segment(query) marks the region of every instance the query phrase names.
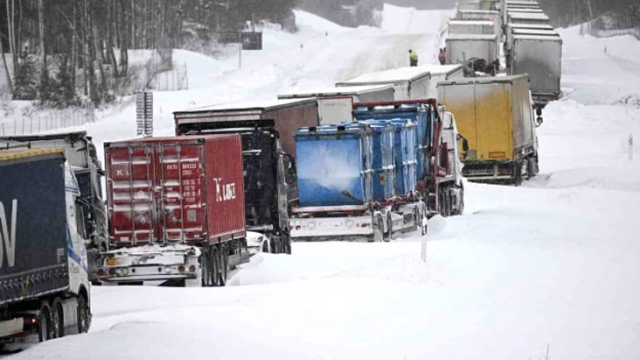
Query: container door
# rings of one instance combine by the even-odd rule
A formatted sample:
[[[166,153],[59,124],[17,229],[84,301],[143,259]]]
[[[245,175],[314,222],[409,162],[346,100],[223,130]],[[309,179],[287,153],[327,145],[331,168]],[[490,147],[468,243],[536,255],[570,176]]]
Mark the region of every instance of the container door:
[[[373,185],[374,183],[373,178],[374,174],[373,159],[373,136],[363,136],[362,141],[362,149],[363,169],[362,173],[363,189],[364,202],[367,203],[373,199]]]
[[[146,146],[131,147],[108,148],[106,156],[107,166],[107,184],[110,203],[109,210],[111,242],[117,246],[130,246],[154,243],[160,237],[154,193],[155,155],[152,147]]]
[[[384,183],[385,192],[388,197],[392,197],[396,195],[395,188],[395,174],[394,153],[393,140],[394,142],[393,134],[394,136],[394,131],[387,130],[382,132],[382,146],[384,177],[385,182]]]
[[[156,195],[158,207],[160,230],[162,238],[168,242],[191,243],[201,241],[206,238],[206,230],[203,225],[204,213],[205,209],[201,206],[203,202],[202,185],[203,174],[202,165],[202,145],[160,144],[156,145],[157,191]]]
[[[509,87],[511,86],[507,84],[484,84],[477,87],[476,98],[476,122],[475,127],[477,132],[477,136],[476,140],[478,160],[505,160],[512,159],[513,155],[512,144],[512,114]],[[455,113],[458,120],[458,113]]]

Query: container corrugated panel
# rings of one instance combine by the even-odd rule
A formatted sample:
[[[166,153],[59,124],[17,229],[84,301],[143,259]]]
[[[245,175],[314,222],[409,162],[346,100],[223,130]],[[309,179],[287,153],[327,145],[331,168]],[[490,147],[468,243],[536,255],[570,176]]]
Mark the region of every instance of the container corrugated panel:
[[[381,120],[369,120],[361,122],[371,127],[374,132],[373,139],[373,165],[374,171],[373,182],[373,192],[374,200],[379,201],[388,199],[395,196],[395,166],[394,141],[395,127],[387,121]]]
[[[241,144],[239,135],[218,135],[214,136],[192,136],[140,139],[107,144],[105,148],[110,236],[111,245],[115,247],[132,246],[159,243],[178,243],[195,244],[222,241],[244,236],[244,199]]]
[[[298,130],[295,135],[296,147],[298,155],[298,176],[300,207],[322,206],[362,205],[370,202],[373,196],[372,155],[373,150],[372,135],[372,130],[367,127],[354,124],[348,127],[331,125],[323,126],[316,128],[303,128]]]
[[[415,191],[417,179],[416,174],[416,153],[417,125],[414,121],[402,119],[391,120],[391,123],[395,126],[396,130],[394,138],[396,169],[396,195],[405,195]]]
[[[21,151],[0,151],[0,244],[2,248],[0,262],[0,305],[6,304],[58,290],[64,290],[69,286],[67,241],[68,227],[67,221],[64,167],[65,159],[61,150],[52,151],[44,150],[25,150]]]
[[[400,119],[411,120],[417,123],[416,144],[416,173],[417,179],[422,179],[430,175],[430,168],[427,166],[430,152],[433,145],[433,138],[435,119],[435,114],[430,107],[426,107],[423,105],[403,105],[398,107],[382,106],[371,109],[361,108],[355,110],[354,115],[357,121],[372,120],[385,120]]]

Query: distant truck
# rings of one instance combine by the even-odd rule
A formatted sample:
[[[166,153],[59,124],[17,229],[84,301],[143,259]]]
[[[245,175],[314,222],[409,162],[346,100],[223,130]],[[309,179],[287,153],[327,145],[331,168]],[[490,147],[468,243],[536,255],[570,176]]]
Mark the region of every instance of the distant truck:
[[[66,162],[63,149],[0,150],[0,349],[36,337],[41,341],[89,331],[91,320],[90,299],[90,283],[88,278],[85,242],[87,240],[80,189],[70,165]]]
[[[217,129],[223,127],[231,127],[240,122],[249,122],[260,123],[262,128],[267,125],[276,129],[284,152],[296,158],[296,149],[293,137],[294,132],[300,127],[319,125],[318,101],[314,98],[292,99],[258,101],[206,106],[191,109],[187,112],[180,112],[176,118],[176,134],[183,134],[185,128],[192,132],[197,131],[204,133],[209,129]]]
[[[495,26],[493,21],[485,20],[450,20],[448,23],[448,31],[449,35],[456,34],[481,35],[491,35],[495,34]]]
[[[190,286],[225,286],[228,271],[247,259],[241,137],[237,135],[215,135],[151,138],[106,143],[105,148],[110,245],[111,250],[105,253],[103,267],[99,271],[101,281],[106,284],[166,284]]]
[[[235,116],[221,105],[211,113],[187,110],[174,112],[178,135],[239,134],[242,140],[244,179],[246,227],[248,231],[259,233],[264,244],[260,245],[261,250],[276,253],[291,253],[291,240],[289,222],[292,207],[298,203],[298,189],[296,163],[294,158],[283,150],[276,124],[273,120],[248,117],[244,120],[240,115]],[[287,123],[282,122],[278,125],[292,129],[305,126],[307,119],[291,117]],[[198,116],[199,122],[190,121],[194,116]],[[218,121],[223,113],[225,121]]]
[[[548,25],[550,24],[550,20],[548,16],[542,13],[531,13],[511,12],[507,12],[508,23],[533,24],[537,24]]]
[[[524,24],[514,23],[512,24],[507,24],[506,31],[505,29],[506,40],[504,43],[505,50],[510,50],[513,42],[514,31],[519,30],[536,30],[551,31],[555,31],[551,25],[545,24]]]
[[[558,36],[552,33],[538,34],[532,33],[526,34],[520,34],[516,33],[513,38],[513,43],[512,48],[509,53],[509,64],[508,66],[510,75],[528,74],[530,78],[530,87],[534,103],[538,109],[544,108],[549,101],[557,100],[561,95],[561,70],[562,48],[562,39]],[[529,30],[533,32],[537,30]]]
[[[321,125],[332,124],[336,124],[351,120],[353,103],[361,102],[394,101],[395,91],[392,85],[373,85],[371,86],[363,86],[324,88],[314,89],[289,93],[278,94],[278,99],[301,99],[316,98],[318,103],[318,108],[319,122]]]
[[[463,66],[457,65],[424,65],[416,67],[408,67],[388,70],[365,74],[359,76],[336,84],[338,88],[374,85],[392,85],[395,90],[395,96],[394,101],[402,101],[435,98],[437,94],[436,85],[438,81],[459,78],[464,76]]]
[[[493,22],[495,30],[493,34],[497,35],[500,41],[501,40],[502,32],[503,19],[499,11],[493,10],[458,10],[456,17],[457,20],[489,20]]]
[[[102,180],[104,172],[91,137],[84,130],[79,132],[39,135],[0,137],[0,149],[47,149],[56,148],[63,149],[68,163],[73,170],[80,189],[80,195],[78,199],[78,204],[81,208],[88,240],[86,245],[88,257],[89,275],[90,280],[95,283],[98,281],[98,270],[101,262],[100,253],[108,249],[108,243],[107,222],[105,214],[105,203],[102,191]]]
[[[447,64],[464,64],[469,60],[475,58],[484,60],[488,65],[499,58],[499,47],[498,36],[494,35],[478,35],[454,34],[448,36],[446,40],[446,60]]]
[[[525,75],[500,77],[472,78],[442,82],[438,86],[440,100],[447,110],[455,114],[458,129],[468,139],[469,145],[468,157],[464,162],[463,175],[470,181],[521,184],[523,179],[537,175],[539,171],[538,146],[536,128],[541,122],[541,118],[536,122],[530,94],[528,77]]]

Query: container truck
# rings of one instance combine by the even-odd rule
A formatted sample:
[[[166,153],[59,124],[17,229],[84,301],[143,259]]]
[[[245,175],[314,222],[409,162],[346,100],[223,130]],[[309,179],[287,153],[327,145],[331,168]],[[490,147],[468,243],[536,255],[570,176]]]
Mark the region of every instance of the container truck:
[[[448,23],[448,34],[450,35],[454,34],[485,35],[491,35],[495,34],[495,26],[493,21],[474,20],[450,20]]]
[[[176,118],[176,133],[180,134],[184,132],[179,128],[184,127],[191,130],[198,129],[205,131],[210,128],[217,128],[225,126],[229,127],[242,122],[259,124],[263,127],[273,127],[278,131],[282,148],[286,153],[296,157],[296,150],[293,135],[297,128],[307,126],[319,126],[318,107],[318,101],[314,98],[307,99],[293,99],[247,102],[206,106],[191,109],[187,112],[182,112]]]
[[[88,277],[85,243],[87,239],[80,189],[70,165],[65,160],[63,149],[0,150],[0,348],[16,346],[32,339],[41,341],[89,331],[91,320],[90,299],[90,283]]]
[[[395,233],[421,229],[426,232],[426,207],[414,190],[415,180],[401,178],[411,175],[412,158],[415,154],[407,140],[411,141],[411,134],[415,127],[411,120],[405,120],[405,124],[393,125],[393,136],[400,136],[400,143],[404,148],[398,149],[396,140],[392,145],[382,126],[374,127],[364,123],[350,123],[299,129],[296,133],[296,143],[299,153],[299,163],[298,174],[300,194],[300,206],[293,209],[291,225],[293,239],[301,241],[322,240],[346,240],[391,241]],[[383,187],[392,179],[383,176],[392,170],[388,164],[389,148],[394,150],[395,168],[395,184],[402,183],[405,188],[395,190],[395,195],[388,191],[376,192],[374,186],[375,181]],[[377,147],[374,142],[380,142]]]
[[[475,58],[484,60],[488,64],[494,62],[499,56],[499,44],[497,35],[476,35],[454,34],[448,36],[446,40],[446,60],[447,64],[464,64],[469,60]]]
[[[205,123],[200,122],[196,123],[188,121],[190,117],[199,115],[190,111],[180,111],[174,113],[178,135],[239,134],[242,139],[244,179],[246,227],[248,231],[259,233],[259,238],[267,242],[261,246],[262,250],[277,253],[291,253],[291,243],[289,221],[292,206],[298,203],[298,194],[296,163],[292,156],[284,152],[281,146],[278,132],[273,121],[264,119],[256,120],[232,120],[222,122],[211,116],[211,122]],[[293,118],[294,124],[286,124],[290,127],[296,126]]]
[[[361,121],[367,119],[378,120],[409,119],[417,122],[416,170],[417,188],[423,199],[427,199],[428,216],[438,213],[445,216],[462,214],[464,205],[464,191],[462,177],[462,164],[459,157],[465,158],[465,152],[458,149],[461,143],[464,151],[469,145],[462,135],[458,133],[453,114],[444,111],[444,107],[438,106],[435,99],[426,100],[385,103],[355,104],[354,117]]]
[[[84,131],[56,134],[0,137],[0,149],[36,149],[59,148],[64,150],[66,160],[73,170],[80,189],[80,196],[77,202],[82,209],[88,241],[86,245],[89,271],[89,280],[95,283],[99,282],[97,272],[101,262],[100,253],[108,249],[108,241],[107,226],[105,214],[105,204],[102,192],[102,180],[104,172],[91,137]]]
[[[528,77],[524,75],[499,77],[471,78],[442,82],[438,85],[440,101],[444,104],[447,110],[455,114],[458,129],[468,139],[469,147],[468,157],[464,161],[463,175],[471,181],[513,183],[520,185],[523,178],[535,176],[538,172],[538,143],[535,129],[541,122],[536,123],[530,95]]]
[[[505,50],[510,50],[513,42],[513,35],[515,30],[524,30],[528,29],[532,30],[536,30],[555,31],[551,25],[545,24],[526,24],[514,23],[509,25],[508,23],[505,31],[506,39],[504,46]]]
[[[533,99],[537,109],[543,109],[549,101],[557,100],[561,95],[561,73],[562,39],[558,36],[551,34],[516,34],[513,38],[513,43],[512,48],[509,54],[509,72],[511,75],[528,74],[531,80],[530,87]]]
[[[111,250],[103,254],[105,259],[99,274],[104,284],[164,284],[194,286],[225,286],[228,271],[249,257],[246,250],[243,176],[241,140],[239,134],[148,138],[106,143],[105,148],[110,246]]]
[[[323,125],[328,124],[336,124],[351,120],[353,103],[362,102],[389,101],[394,101],[395,91],[392,85],[374,85],[372,86],[362,86],[325,88],[313,89],[289,93],[285,93],[278,95],[278,99],[297,99],[316,98],[318,103],[319,123]]]

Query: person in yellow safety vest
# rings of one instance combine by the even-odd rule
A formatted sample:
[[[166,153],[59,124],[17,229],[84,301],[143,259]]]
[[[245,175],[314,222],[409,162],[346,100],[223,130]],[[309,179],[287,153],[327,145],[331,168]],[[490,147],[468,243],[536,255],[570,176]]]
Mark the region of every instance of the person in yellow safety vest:
[[[410,62],[410,66],[413,67],[417,66],[418,64],[418,56],[416,52],[410,49],[409,52]]]

